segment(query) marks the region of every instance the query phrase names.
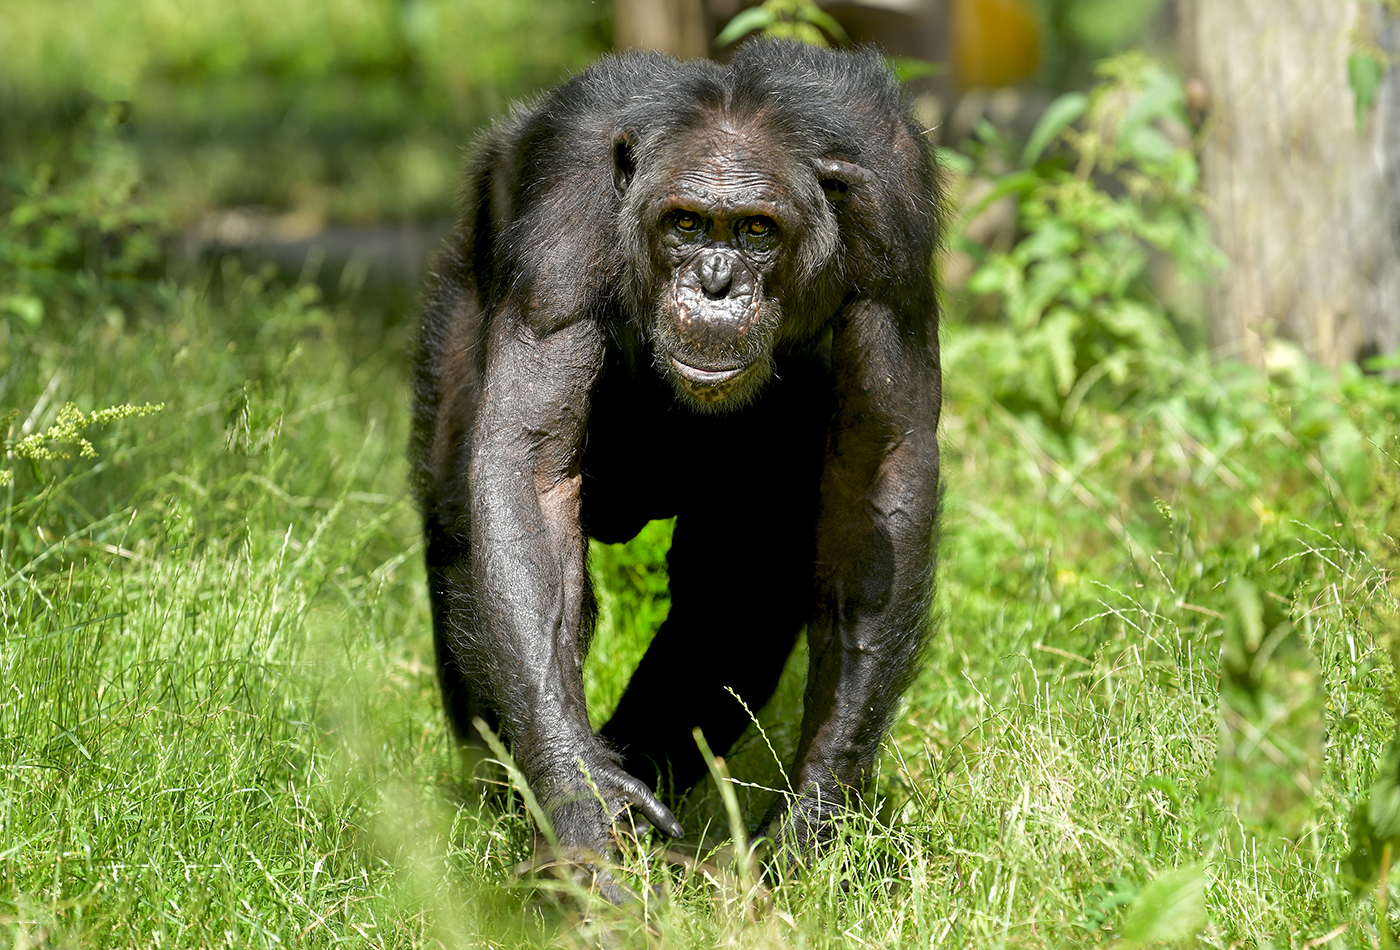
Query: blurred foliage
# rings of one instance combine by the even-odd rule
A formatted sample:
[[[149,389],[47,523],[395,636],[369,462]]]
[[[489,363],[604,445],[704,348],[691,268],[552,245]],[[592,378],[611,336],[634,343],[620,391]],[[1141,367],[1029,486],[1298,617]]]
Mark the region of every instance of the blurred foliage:
[[[163,213],[142,199],[138,161],[117,133],[128,111],[121,105],[88,101],[73,120],[44,137],[25,162],[9,162],[0,174],[0,336],[6,323],[17,321],[34,328],[46,320],[70,326],[94,313],[119,328],[131,316],[162,306],[168,289],[163,281],[172,233]]]
[[[260,76],[307,93],[314,83],[360,80],[378,87],[424,87],[419,104],[441,108],[440,94],[461,107],[482,90],[498,91],[557,77],[561,67],[593,54],[604,37],[602,15],[595,5],[552,0],[320,0],[291,4],[270,0],[245,0],[230,4],[192,5],[166,0],[56,0],[43,4],[2,0],[0,14],[7,28],[0,36],[0,60],[7,85],[31,96],[76,85],[108,100],[133,100],[163,84],[198,85],[223,78],[250,81]]]
[[[50,135],[81,119],[88,101],[126,103],[130,121],[122,135],[133,145],[141,179],[150,183],[165,209],[184,219],[210,208],[253,204],[301,211],[315,219],[358,220],[412,216],[441,217],[449,213],[460,147],[513,98],[520,97],[587,63],[608,46],[607,5],[558,0],[312,0],[295,5],[266,0],[196,6],[160,0],[56,0],[50,3],[0,0],[0,163],[34,165],[33,151]]]
[[[963,306],[973,321],[950,341],[955,358],[979,365],[978,378],[994,398],[1015,412],[1033,411],[1052,429],[1068,431],[1082,402],[1093,394],[1123,402],[1186,362],[1195,314],[1175,313],[1151,280],[1154,265],[1171,267],[1188,281],[1207,280],[1223,260],[1212,244],[1197,192],[1198,168],[1188,143],[1175,144],[1161,125],[1185,129],[1180,84],[1140,55],[1131,53],[1100,66],[1101,83],[1088,94],[1069,93],[1053,102],[1022,150],[984,121],[966,157],[947,153],[948,163],[971,179],[985,182],[952,244],[974,261]],[[1015,231],[1010,248],[995,251],[969,238],[968,230],[980,215],[999,202],[1014,205]]]
[[[833,41],[838,44],[848,43],[849,39],[841,25],[812,0],[765,0],[761,4],[742,11],[732,18],[713,41],[716,49],[733,44],[751,33],[758,32],[767,37],[777,39],[795,39],[808,44],[825,47]]]
[[[1056,10],[1065,26],[1068,41],[1100,55],[1120,49],[1139,37],[1152,19],[1162,8],[1166,0],[1063,0],[1046,5]]]
[[[1171,18],[1174,7],[1168,0],[1031,0],[1042,26],[1041,85],[1058,92],[1086,86],[1092,81],[1091,66],[1103,58],[1132,47],[1145,48],[1164,55],[1172,55]]]

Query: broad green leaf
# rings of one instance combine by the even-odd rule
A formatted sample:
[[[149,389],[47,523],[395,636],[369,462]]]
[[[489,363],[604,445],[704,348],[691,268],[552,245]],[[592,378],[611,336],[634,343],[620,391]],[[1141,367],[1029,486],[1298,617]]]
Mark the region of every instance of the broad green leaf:
[[[1067,308],[1057,308],[1048,315],[1041,325],[1041,340],[1049,360],[1056,390],[1062,396],[1068,394],[1077,378],[1075,335],[1082,325],[1082,319]]]
[[[849,43],[849,38],[841,25],[832,17],[814,3],[800,5],[796,14],[799,19],[815,25],[839,43]],[[902,75],[900,81],[906,81]]]
[[[1071,92],[1060,96],[1052,102],[1037,124],[1028,140],[1021,157],[1021,166],[1026,167],[1033,165],[1052,141],[1074,122],[1083,115],[1087,107],[1088,99],[1083,93]]]
[[[1400,369],[1400,349],[1389,354],[1371,357],[1363,361],[1363,368],[1369,371],[1377,372],[1389,369]]]
[[[1068,258],[1081,247],[1080,236],[1076,230],[1068,225],[1056,220],[1050,220],[1038,227],[1021,242],[1012,253],[1016,260],[1028,263],[1034,261],[1057,261],[1068,265]]]
[[[1019,291],[1021,284],[1021,273],[1004,255],[993,255],[969,277],[968,288],[974,293],[985,295],[1000,292],[1004,293]]]
[[[960,175],[970,174],[975,169],[975,164],[971,158],[957,151],[940,146],[934,149],[937,164],[939,167]]]
[[[1133,947],[1162,942],[1174,942],[1188,940],[1204,929],[1208,922],[1205,899],[1205,875],[1198,866],[1186,866],[1161,875],[1146,885],[1129,907],[1120,931],[1124,945]]]
[[[1263,608],[1259,589],[1246,578],[1236,578],[1230,585],[1227,596],[1229,607],[1225,620],[1225,650],[1238,654],[1241,666],[1247,667],[1250,658],[1258,649],[1264,638]]]
[[[1347,63],[1348,81],[1354,95],[1356,125],[1359,131],[1364,125],[1365,119],[1374,104],[1385,71],[1383,62],[1369,51],[1360,51],[1350,54]]]
[[[1400,833],[1400,784],[1394,774],[1384,776],[1373,785],[1367,803],[1367,812],[1374,838],[1383,841],[1396,838]]]
[[[1132,300],[1118,299],[1096,313],[1103,324],[1113,333],[1133,346],[1140,347],[1160,346],[1165,345],[1165,320],[1161,313]]]
[[[45,307],[42,299],[36,296],[28,294],[12,294],[0,299],[0,310],[11,313],[30,326],[38,326],[43,320]]]
[[[1128,155],[1137,161],[1164,164],[1170,161],[1176,149],[1163,133],[1152,125],[1144,125],[1125,131],[1120,141]]]
[[[1355,893],[1368,889],[1376,884],[1379,878],[1385,845],[1390,843],[1393,861],[1400,846],[1400,742],[1398,733],[1387,745],[1377,769],[1377,778],[1366,797],[1357,803],[1352,812],[1349,827],[1352,849],[1347,859],[1351,887]]]
[[[1184,96],[1179,80],[1153,68],[1148,74],[1141,90],[1127,110],[1120,135],[1136,131],[1161,118],[1177,115]]]
[[[1346,496],[1355,502],[1362,502],[1369,496],[1372,485],[1372,459],[1365,439],[1350,419],[1342,418],[1335,421],[1323,441],[1323,456],[1328,469],[1336,479]]]
[[[1030,327],[1038,322],[1043,311],[1059,298],[1073,282],[1077,273],[1071,262],[1064,258],[1052,258],[1035,266],[1030,272],[1025,285],[1026,300],[1025,304],[1026,312],[1023,318]]]
[[[1130,351],[1120,350],[1112,353],[1104,359],[1100,364],[1109,380],[1116,384],[1121,385],[1129,379],[1131,371],[1134,367],[1135,357]]]
[[[715,39],[714,44],[717,48],[731,44],[752,32],[767,29],[775,23],[777,17],[769,10],[761,6],[742,11],[733,18],[728,23]]]
[[[966,210],[963,217],[963,221],[971,221],[989,206],[1008,194],[1017,194],[1023,197],[1033,191],[1041,182],[1040,178],[1031,171],[1013,173],[997,179],[991,191],[971,207]]]
[[[906,57],[888,56],[886,61],[901,83],[907,83],[913,80],[927,76],[939,75],[947,71],[947,65],[916,58]]]

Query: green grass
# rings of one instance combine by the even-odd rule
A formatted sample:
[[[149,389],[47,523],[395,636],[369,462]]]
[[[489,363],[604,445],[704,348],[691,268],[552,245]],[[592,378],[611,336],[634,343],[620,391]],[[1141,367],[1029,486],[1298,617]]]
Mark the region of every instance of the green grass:
[[[624,946],[1098,946],[1121,934],[1185,927],[1208,945],[1301,945],[1346,924],[1337,946],[1370,943],[1369,900],[1353,904],[1344,871],[1349,813],[1366,792],[1391,726],[1392,667],[1377,639],[1394,606],[1383,564],[1383,491],[1349,502],[1318,451],[1300,451],[1280,422],[1299,406],[1329,400],[1371,439],[1394,439],[1387,389],[1353,380],[1353,398],[1317,378],[1274,389],[1222,378],[1264,402],[1236,412],[1221,445],[1180,439],[1160,414],[1094,411],[1068,446],[987,404],[949,366],[948,500],[935,636],[924,672],[907,697],[869,807],[808,873],[747,899],[725,861],[728,819],[712,786],[693,795],[681,815],[705,861],[685,868],[652,839],[623,856],[648,905],[617,911],[513,876],[531,847],[524,813],[480,807],[438,709],[414,510],[405,495],[403,329],[367,342],[349,309],[323,309],[313,294],[226,269],[218,292],[170,289],[161,321],[123,330],[89,319],[71,339],[11,327],[0,399],[20,412],[12,431],[42,432],[61,407],[165,402],[164,411],[88,431],[98,458],[11,462],[0,595],[0,929],[15,945],[101,946],[590,944],[604,932]],[[628,547],[595,550],[604,618],[587,681],[596,713],[607,711],[666,605],[659,560],[668,531],[660,524]],[[804,661],[800,650],[762,724],[728,759],[744,818],[756,821],[781,770],[794,747]],[[1394,480],[1393,463],[1376,454],[1376,475]]]

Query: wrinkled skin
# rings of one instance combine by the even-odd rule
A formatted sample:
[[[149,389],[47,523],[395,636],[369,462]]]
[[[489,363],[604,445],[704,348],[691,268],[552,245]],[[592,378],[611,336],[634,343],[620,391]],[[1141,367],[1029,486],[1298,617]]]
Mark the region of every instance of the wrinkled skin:
[[[940,385],[936,304],[928,269],[935,243],[936,181],[928,146],[879,56],[752,42],[726,67],[637,53],[607,59],[490,130],[479,143],[466,186],[463,219],[429,280],[415,363],[414,474],[424,520],[437,653],[446,711],[466,740],[478,715],[501,733],[556,830],[561,850],[590,876],[613,847],[614,823],[625,810],[671,836],[684,833],[668,807],[706,773],[691,733],[699,725],[716,753],[726,751],[750,721],[728,687],[756,711],[771,695],[798,634],[806,626],[811,656],[793,783],[796,805],[775,802],[764,827],[796,861],[820,843],[836,810],[864,788],[926,637],[937,516]],[[595,733],[586,708],[581,673],[597,613],[586,564],[588,538],[623,542],[653,518],[678,517],[668,561],[673,605],[609,723]],[[610,898],[621,894],[604,870],[596,879]]]

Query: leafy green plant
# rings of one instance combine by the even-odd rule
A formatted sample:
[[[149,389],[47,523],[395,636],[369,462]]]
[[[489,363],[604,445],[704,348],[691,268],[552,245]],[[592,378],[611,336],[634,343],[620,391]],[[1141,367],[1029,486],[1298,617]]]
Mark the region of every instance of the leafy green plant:
[[[0,437],[0,447],[6,459],[20,458],[34,462],[70,459],[75,450],[80,457],[97,458],[97,450],[84,435],[86,429],[122,419],[153,414],[164,409],[164,404],[121,405],[84,413],[73,403],[68,403],[61,408],[52,424],[42,431],[16,437],[7,434]],[[16,409],[0,418],[0,428],[9,428],[17,419],[19,414]],[[14,479],[13,469],[2,469],[0,473],[0,485],[10,485]]]
[[[812,0],[766,0],[761,5],[742,11],[730,20],[714,41],[716,48],[732,44],[751,33],[760,32],[765,36],[778,39],[790,38],[813,45],[827,47],[834,41],[839,44],[849,43],[849,38],[839,23]]]
[[[1058,431],[1068,431],[1079,406],[1091,393],[1105,392],[1122,401],[1186,356],[1189,318],[1173,312],[1151,280],[1154,263],[1164,260],[1189,279],[1206,280],[1222,260],[1211,243],[1197,193],[1198,166],[1188,145],[1170,139],[1168,131],[1185,129],[1181,84],[1139,54],[1125,54],[1098,67],[1103,81],[1087,95],[1072,92],[1054,101],[1018,156],[1010,142],[984,122],[969,161],[952,155],[953,165],[991,185],[964,218],[970,221],[1002,199],[1015,203],[1016,239],[1007,251],[989,250],[958,234],[954,246],[972,257],[975,266],[966,284],[971,312],[1004,314],[1005,324],[975,323],[959,330],[951,342],[958,358],[977,362],[994,398],[1016,412],[1033,411]]]
[[[71,326],[97,309],[111,322],[122,324],[129,313],[148,309],[162,298],[161,280],[166,274],[166,252],[174,230],[157,208],[137,197],[141,188],[139,167],[120,137],[117,128],[126,120],[125,104],[85,101],[80,119],[56,139],[55,148],[32,163],[16,163],[0,181],[0,320],[32,328],[48,320]]]

